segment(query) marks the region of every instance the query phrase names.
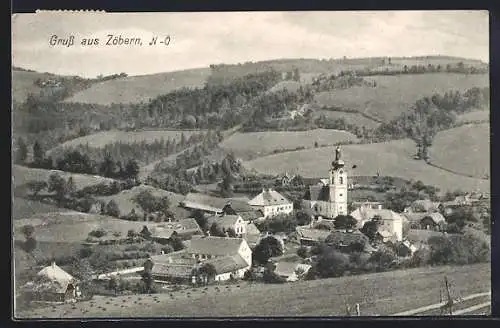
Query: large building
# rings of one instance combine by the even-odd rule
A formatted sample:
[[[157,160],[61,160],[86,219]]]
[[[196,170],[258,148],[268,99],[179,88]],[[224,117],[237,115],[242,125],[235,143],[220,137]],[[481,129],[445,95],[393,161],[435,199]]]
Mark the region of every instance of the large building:
[[[358,224],[357,225],[358,228],[362,228],[365,223],[374,219],[378,220],[379,228],[379,232],[385,239],[393,241],[403,241],[403,225],[407,220],[401,215],[391,210],[387,209],[373,209],[369,208],[361,207],[352,212],[350,215],[357,220]]]
[[[335,158],[329,171],[329,179],[322,179],[315,185],[311,185],[305,195],[303,202],[305,207],[311,209],[314,215],[329,219],[333,219],[339,215],[348,215],[347,196],[348,189],[347,174],[344,161],[341,158],[341,151],[340,147],[337,147],[335,153]]]
[[[276,191],[272,189],[264,189],[261,193],[248,202],[251,207],[262,212],[265,218],[271,217],[280,214],[290,214],[293,210],[293,203],[285,197]]]

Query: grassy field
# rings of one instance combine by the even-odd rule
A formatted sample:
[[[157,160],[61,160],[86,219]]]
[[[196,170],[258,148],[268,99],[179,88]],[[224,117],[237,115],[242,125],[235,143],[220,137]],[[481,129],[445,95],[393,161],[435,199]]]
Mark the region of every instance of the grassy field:
[[[491,290],[491,272],[490,263],[474,265],[455,267],[450,266],[414,269],[310,281],[302,281],[285,285],[253,284],[242,282],[238,285],[216,286],[162,294],[121,296],[117,297],[97,297],[93,300],[72,305],[64,305],[34,310],[30,312],[16,313],[17,318],[38,318],[123,317],[188,317],[271,316],[345,316],[345,303],[360,304],[361,315],[388,315],[439,302],[439,292],[445,274],[448,278],[452,288],[463,296]]]
[[[21,186],[28,182],[33,180],[40,181],[48,181],[50,175],[56,173],[65,179],[67,179],[71,176],[77,189],[80,189],[89,186],[101,183],[111,183],[115,180],[99,176],[80,174],[65,172],[65,171],[30,168],[17,165],[14,165],[12,171],[13,186],[16,187]]]
[[[366,79],[377,81],[377,87],[363,86],[334,90],[317,94],[315,98],[316,102],[320,105],[334,106],[358,110],[385,121],[390,120],[405,111],[419,99],[425,96],[432,96],[434,93],[443,94],[448,91],[462,91],[474,87],[485,87],[489,85],[489,79],[487,74],[481,75],[471,75],[444,73],[386,76],[373,76]]]
[[[480,190],[488,192],[490,188],[489,180],[478,179],[452,173],[413,159],[415,151],[415,145],[410,139],[393,141],[384,143],[348,145],[344,146],[342,155],[350,175],[358,175],[373,176],[379,172],[381,176],[390,176],[420,180],[426,184],[433,185],[443,190],[454,190],[458,189],[469,190]],[[334,147],[316,148],[264,156],[244,163],[247,168],[270,174],[278,174],[286,171],[299,173],[305,177],[312,177],[327,176],[327,172],[334,157]],[[455,157],[447,157],[448,164],[462,161],[463,154],[467,154],[467,148],[462,147],[462,152],[456,152],[461,156]],[[476,156],[477,161],[483,161],[484,153],[472,152],[471,157]],[[431,157],[439,151],[430,148]],[[357,165],[357,169],[351,170],[351,165]]]
[[[133,188],[129,190],[125,190],[115,195],[109,196],[97,197],[106,202],[113,200],[117,203],[119,209],[122,215],[130,213],[135,208],[136,213],[142,215],[143,211],[141,209],[132,199],[141,192],[146,190],[151,192],[154,196],[160,197],[167,196],[170,201],[170,208],[174,215],[184,218],[189,215],[189,212],[183,209],[178,207],[179,202],[185,199],[183,195],[155,188],[151,186],[144,185],[140,185]]]
[[[13,207],[12,208],[12,216],[13,220],[21,219],[33,216],[33,215],[38,214],[57,212],[61,212],[70,211],[65,209],[59,208],[53,205],[42,203],[38,201],[23,199],[25,198],[13,197],[12,202]]]
[[[338,142],[357,141],[357,137],[351,133],[346,131],[323,129],[317,129],[308,131],[296,131],[292,132],[284,131],[255,132],[249,133],[237,133],[225,140],[220,145],[221,148],[229,151],[233,151],[236,156],[246,159],[253,158],[270,154],[277,150],[294,149],[298,147],[313,148],[316,141],[319,145],[325,144],[330,145]]]
[[[32,94],[37,95],[41,92],[41,88],[34,84],[35,80],[40,79],[44,80],[50,78],[51,76],[50,74],[35,72],[29,72],[25,71],[13,70],[12,73],[12,97],[13,101],[22,102],[26,100],[28,94]]]
[[[486,110],[476,110],[458,116],[457,118],[457,122],[462,123],[470,122],[485,121],[489,121],[490,119],[490,112]]]
[[[433,143],[430,153],[432,159],[432,163],[461,174],[468,175],[479,178],[483,178],[490,175],[490,123],[484,123],[482,124],[475,124],[465,125],[438,133]]]
[[[180,140],[182,133],[187,138],[194,134],[204,133],[206,131],[200,130],[161,130],[139,131],[128,131],[113,130],[109,131],[104,131],[70,140],[48,151],[47,154],[50,154],[58,149],[78,146],[87,144],[91,147],[96,148],[102,148],[108,144],[116,142],[128,143],[141,142],[152,142],[163,139],[165,140],[170,139]]]
[[[270,89],[269,88],[269,92],[278,92],[276,91],[286,90],[291,93],[295,92],[300,88],[301,84],[302,83],[294,81],[288,80],[284,81],[282,81],[278,83]]]
[[[363,126],[369,129],[373,129],[377,128],[380,124],[379,122],[375,121],[357,113],[352,113],[330,110],[326,110],[318,109],[320,110],[315,110],[313,115],[315,119],[323,115],[330,119],[344,119],[347,124],[355,125],[361,127]]]
[[[69,102],[92,103],[99,104],[108,105],[112,103],[132,103],[147,102],[148,100],[183,87],[197,88],[202,87],[210,74],[210,68],[199,68],[186,70],[139,76],[133,76],[101,82],[94,85],[88,89],[81,91],[64,101]]]

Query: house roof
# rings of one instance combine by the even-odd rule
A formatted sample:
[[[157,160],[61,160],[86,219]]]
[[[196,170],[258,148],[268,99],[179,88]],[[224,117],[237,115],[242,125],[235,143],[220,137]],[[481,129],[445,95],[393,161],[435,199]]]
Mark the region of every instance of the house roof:
[[[226,256],[205,261],[202,263],[209,263],[213,265],[217,273],[217,274],[221,274],[231,272],[248,267],[250,265],[238,254],[230,256]]]
[[[243,235],[243,237],[250,246],[254,246],[258,244],[261,238],[261,235],[259,234],[251,234],[247,233]]]
[[[222,216],[216,215],[207,218],[207,222],[209,226],[210,226],[215,223],[221,227],[226,228],[230,228],[234,226],[237,222],[239,219],[243,219],[238,215],[224,215]]]
[[[238,214],[246,221],[255,220],[264,217],[264,215],[261,210],[253,210],[249,211],[239,211]]]
[[[271,189],[266,189],[268,190],[264,190],[258,195],[248,202],[249,205],[254,206],[259,206],[280,205],[287,205],[292,203],[282,195],[276,191]]]
[[[73,281],[61,281],[51,280],[44,278],[45,279],[40,279],[36,281],[31,281],[22,286],[23,290],[35,292],[49,292],[56,293],[60,294],[65,293],[68,287]]]
[[[379,234],[384,238],[389,238],[393,236],[393,234],[386,230],[381,230],[377,232],[379,233],[377,234]]]
[[[179,264],[167,263],[154,263],[151,272],[152,275],[161,276],[167,277],[182,278],[190,277],[194,268],[194,265]]]
[[[304,197],[305,200],[320,201],[329,201],[330,199],[329,185],[313,185],[311,186],[310,186]]]
[[[232,255],[237,254],[242,243],[247,242],[241,238],[219,237],[210,236],[206,236],[201,238],[192,239],[186,250],[189,254],[203,254],[217,256]]]
[[[387,221],[401,220],[404,223],[406,219],[399,214],[391,210],[387,209],[374,209],[365,207],[361,207],[350,213],[350,215],[355,218],[358,222],[358,226],[362,226],[366,222],[372,219],[376,216],[379,216],[382,220]]]
[[[197,208],[203,210],[217,212],[221,212],[227,204],[230,204],[232,209],[234,209],[236,212],[241,211],[251,211],[252,209],[247,203],[249,199],[237,198],[220,198],[200,193],[188,193],[182,203],[184,207],[193,208]]]
[[[75,279],[73,277],[54,263],[52,263],[52,264],[44,268],[36,274],[40,277],[44,277],[52,281],[64,282],[65,283],[69,282]]]
[[[256,226],[256,225],[252,223],[248,223],[246,227],[246,234],[260,235],[261,232],[260,231]]]
[[[300,238],[309,240],[318,241],[326,239],[330,234],[331,231],[327,230],[323,230],[310,228],[301,227],[297,227],[296,230],[299,235]]]
[[[401,214],[411,223],[419,223],[422,219],[427,218],[429,218],[433,220],[435,224],[439,224],[441,222],[445,222],[445,220],[444,216],[437,212],[433,212],[435,213],[407,213]]]
[[[175,231],[180,235],[185,234],[202,233],[201,229],[195,219],[189,218],[190,219],[185,219],[175,222],[167,222],[163,223],[150,227],[148,227],[151,233],[153,238],[170,238]]]
[[[305,271],[303,273],[307,273],[311,267],[311,265],[298,263],[294,262],[288,262],[280,261],[282,262],[278,262],[274,265],[276,266],[274,272],[280,276],[288,276],[286,277],[293,275],[298,268],[300,268]]]

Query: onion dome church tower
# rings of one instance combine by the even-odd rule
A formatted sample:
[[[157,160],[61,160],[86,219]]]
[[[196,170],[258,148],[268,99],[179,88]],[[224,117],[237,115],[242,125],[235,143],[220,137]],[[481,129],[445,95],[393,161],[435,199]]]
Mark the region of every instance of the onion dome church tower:
[[[335,158],[329,171],[329,198],[331,209],[330,207],[331,216],[335,217],[339,215],[348,215],[347,200],[348,184],[347,177],[347,173],[344,168],[345,164],[341,157],[341,149],[338,145],[335,151]]]

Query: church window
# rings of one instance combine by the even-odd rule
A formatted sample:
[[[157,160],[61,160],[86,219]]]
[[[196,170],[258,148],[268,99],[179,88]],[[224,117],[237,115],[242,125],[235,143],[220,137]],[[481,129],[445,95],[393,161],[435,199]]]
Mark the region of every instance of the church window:
[[[342,192],[340,195],[339,193],[339,197],[342,197],[343,196]]]
[[[343,177],[340,177],[339,180],[339,184],[343,184]]]

